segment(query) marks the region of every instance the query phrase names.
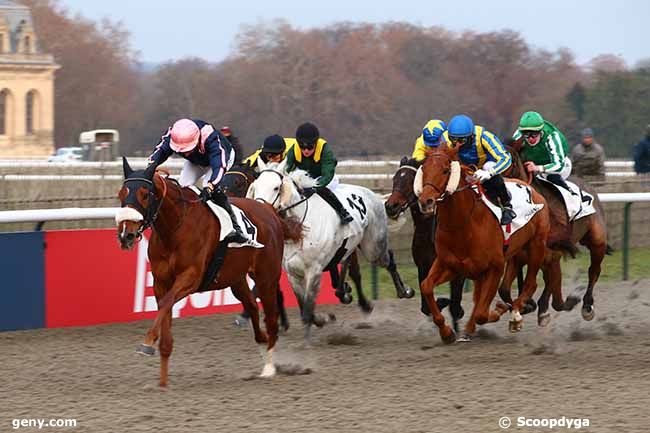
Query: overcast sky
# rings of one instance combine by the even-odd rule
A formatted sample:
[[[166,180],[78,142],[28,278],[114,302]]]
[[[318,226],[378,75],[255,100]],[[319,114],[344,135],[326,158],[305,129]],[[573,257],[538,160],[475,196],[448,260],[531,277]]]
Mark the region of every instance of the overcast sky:
[[[198,56],[215,62],[225,58],[232,50],[234,37],[241,25],[282,18],[299,28],[318,27],[341,21],[372,22],[404,21],[418,25],[441,25],[451,30],[495,31],[508,28],[521,32],[527,41],[536,47],[553,50],[563,46],[572,50],[582,65],[599,54],[608,53],[621,55],[631,67],[640,59],[650,57],[650,0],[594,0],[588,1],[566,0],[448,0],[444,2],[404,0],[325,0],[319,3],[306,0],[60,0],[73,12],[94,20],[105,17],[122,21],[131,32],[133,47],[141,52],[141,61],[158,62],[190,56]]]

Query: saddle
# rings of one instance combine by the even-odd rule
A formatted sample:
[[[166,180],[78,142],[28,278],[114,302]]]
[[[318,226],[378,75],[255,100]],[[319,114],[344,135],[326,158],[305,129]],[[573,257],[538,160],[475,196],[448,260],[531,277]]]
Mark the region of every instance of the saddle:
[[[544,187],[553,191],[557,197],[561,198],[565,206],[568,223],[596,213],[594,205],[594,196],[579,188],[575,183],[565,180],[571,191],[569,191],[562,187],[553,183],[541,176],[537,176],[536,179],[543,183]]]

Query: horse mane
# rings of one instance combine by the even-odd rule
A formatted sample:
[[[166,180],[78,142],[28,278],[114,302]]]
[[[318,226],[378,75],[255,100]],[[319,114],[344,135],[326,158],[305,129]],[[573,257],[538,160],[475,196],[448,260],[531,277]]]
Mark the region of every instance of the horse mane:
[[[410,158],[406,156],[405,155],[400,162],[400,167],[405,166],[409,166],[414,168],[418,168],[422,165],[422,161],[418,161],[418,160],[414,158]]]
[[[306,170],[296,169],[289,173],[285,173],[298,187],[302,189],[307,188],[311,188],[316,187],[318,183],[316,179],[312,178]],[[277,168],[282,162],[278,163],[271,163],[267,164],[267,169],[272,170],[277,170]]]

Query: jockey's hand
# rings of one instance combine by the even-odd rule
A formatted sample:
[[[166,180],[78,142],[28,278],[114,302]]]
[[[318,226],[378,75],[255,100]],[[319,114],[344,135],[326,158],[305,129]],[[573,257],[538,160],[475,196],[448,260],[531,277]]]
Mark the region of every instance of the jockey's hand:
[[[533,161],[528,161],[524,163],[524,164],[526,171],[532,173],[542,172],[544,171],[543,166],[536,165]]]
[[[474,172],[474,178],[480,182],[482,183],[483,182],[493,177],[493,173],[487,170],[481,169],[479,169]]]
[[[316,188],[312,187],[307,187],[302,190],[302,193],[305,198],[309,198],[310,197],[314,194],[316,193]]]
[[[205,203],[212,199],[212,196],[214,191],[214,187],[215,186],[208,182],[207,186],[202,189],[200,195],[200,200]]]

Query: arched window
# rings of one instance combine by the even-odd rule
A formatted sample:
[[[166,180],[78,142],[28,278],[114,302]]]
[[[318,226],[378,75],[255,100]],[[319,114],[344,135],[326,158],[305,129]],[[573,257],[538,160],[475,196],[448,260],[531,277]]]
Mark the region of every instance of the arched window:
[[[25,121],[26,129],[26,135],[32,135],[34,132],[34,91],[29,91],[26,96],[26,111],[25,113],[26,117]]]
[[[7,93],[5,89],[0,92],[0,135],[6,135],[6,126],[7,104]]]

